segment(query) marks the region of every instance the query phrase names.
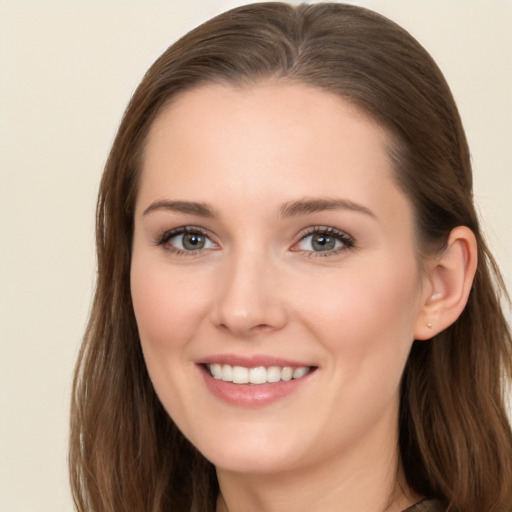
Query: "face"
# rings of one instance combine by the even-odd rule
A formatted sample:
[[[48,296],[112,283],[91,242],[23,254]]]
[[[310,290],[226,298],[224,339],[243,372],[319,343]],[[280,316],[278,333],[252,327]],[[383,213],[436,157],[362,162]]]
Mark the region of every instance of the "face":
[[[351,105],[330,94],[300,84],[264,84],[238,89],[217,85],[205,86],[183,94],[160,114],[149,132],[136,205],[131,282],[133,303],[146,364],[159,399],[182,432],[219,469],[260,473],[283,471],[346,460],[354,454],[378,453],[388,446],[396,450],[399,384],[424,299],[413,233],[413,214],[408,200],[396,185],[386,147],[389,142],[386,132]]]

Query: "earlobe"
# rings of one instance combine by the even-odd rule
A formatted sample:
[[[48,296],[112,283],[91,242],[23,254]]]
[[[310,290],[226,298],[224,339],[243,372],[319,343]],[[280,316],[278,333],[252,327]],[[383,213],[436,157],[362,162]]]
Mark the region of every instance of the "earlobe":
[[[453,324],[462,312],[467,302],[477,267],[477,243],[473,232],[465,226],[460,226],[452,229],[445,248],[439,256],[433,259],[426,276],[428,296],[424,299],[415,329],[415,339],[429,339]]]

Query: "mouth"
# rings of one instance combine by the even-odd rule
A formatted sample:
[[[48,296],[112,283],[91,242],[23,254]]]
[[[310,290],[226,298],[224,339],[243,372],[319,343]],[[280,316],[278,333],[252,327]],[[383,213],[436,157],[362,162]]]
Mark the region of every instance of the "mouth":
[[[236,384],[243,384],[256,385],[271,384],[300,379],[314,371],[316,367],[308,366],[299,366],[295,367],[287,366],[258,366],[249,368],[243,366],[215,363],[210,364],[205,364],[204,366],[209,375],[215,379],[225,382]]]
[[[257,408],[269,405],[291,395],[297,396],[298,391],[304,388],[309,389],[315,378],[318,368],[317,366],[307,366],[304,362],[278,358],[267,355],[261,355],[243,356],[231,354],[217,354],[197,362],[198,367],[201,371],[206,387],[216,398],[229,405],[244,408]]]

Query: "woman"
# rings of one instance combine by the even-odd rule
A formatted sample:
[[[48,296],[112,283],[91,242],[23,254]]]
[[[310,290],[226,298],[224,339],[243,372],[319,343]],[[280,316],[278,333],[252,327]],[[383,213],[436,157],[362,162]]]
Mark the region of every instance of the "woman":
[[[442,74],[422,47],[405,31],[379,15],[357,7],[337,4],[292,7],[276,3],[241,7],[210,20],[170,47],[151,67],[130,102],[113,145],[100,188],[97,233],[99,283],[76,374],[72,408],[71,477],[78,511],[281,511],[285,510],[362,511],[512,511],[512,435],[504,404],[504,384],[512,377],[510,336],[500,306],[501,279],[480,232],[473,204],[469,152],[457,110]]]

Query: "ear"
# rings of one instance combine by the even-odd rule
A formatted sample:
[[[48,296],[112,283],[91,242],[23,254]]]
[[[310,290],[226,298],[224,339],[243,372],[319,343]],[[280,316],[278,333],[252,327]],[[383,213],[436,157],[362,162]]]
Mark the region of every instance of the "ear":
[[[415,339],[429,339],[453,324],[462,312],[467,302],[477,267],[477,246],[476,239],[472,231],[464,226],[458,226],[451,231],[446,247],[442,253],[427,263],[427,273],[424,278],[424,288],[425,292],[415,327]]]

